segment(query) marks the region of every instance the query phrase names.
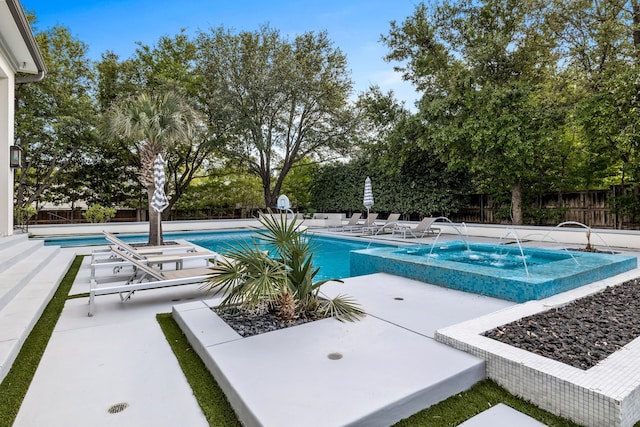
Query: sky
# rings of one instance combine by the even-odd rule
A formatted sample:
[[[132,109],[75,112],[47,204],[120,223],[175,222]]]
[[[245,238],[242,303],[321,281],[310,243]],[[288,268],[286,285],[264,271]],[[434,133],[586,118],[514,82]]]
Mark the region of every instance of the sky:
[[[326,30],[334,45],[346,55],[354,85],[355,94],[367,90],[370,85],[377,84],[385,92],[393,90],[397,99],[404,101],[406,107],[413,110],[413,104],[418,97],[413,87],[407,82],[402,81],[400,74],[393,71],[394,63],[387,63],[382,59],[388,50],[379,40],[381,35],[388,35],[391,20],[401,23],[414,12],[418,0],[318,0],[314,1],[272,0],[155,0],[20,0],[25,11],[34,11],[37,17],[35,33],[59,25],[67,27],[73,36],[89,46],[89,59],[99,60],[102,53],[111,50],[122,59],[129,58],[137,47],[136,41],[151,46],[156,44],[161,36],[174,36],[184,29],[190,35],[221,26],[234,31],[257,31],[261,25],[268,25],[290,39],[305,32]]]

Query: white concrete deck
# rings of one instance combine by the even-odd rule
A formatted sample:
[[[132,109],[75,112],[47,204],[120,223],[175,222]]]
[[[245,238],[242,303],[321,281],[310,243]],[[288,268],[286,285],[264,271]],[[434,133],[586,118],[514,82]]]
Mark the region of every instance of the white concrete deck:
[[[482,412],[469,420],[459,425],[459,427],[542,427],[546,425],[504,404],[498,404],[487,410]]]
[[[197,284],[138,293],[126,304],[121,303],[118,295],[100,296],[95,317],[87,317],[88,298],[80,298],[67,301],[15,421],[14,427],[32,427],[36,426],[63,427],[85,425],[96,426],[209,426],[155,318],[156,313],[169,312],[178,299],[186,300],[205,297]],[[69,294],[88,293],[90,268],[86,259]],[[125,403],[129,406],[121,412],[110,415],[108,408],[119,403]]]
[[[243,339],[216,316],[210,308],[216,301],[193,302],[174,306],[174,316],[223,389],[244,425],[284,427],[291,426],[388,426],[463,390],[485,378],[484,361],[440,345],[433,339],[436,329],[511,306],[511,302],[451,290],[385,274],[376,274],[347,279],[341,284],[334,281],[322,287],[326,295],[346,294],[355,298],[369,315],[363,320],[351,323],[328,319]]]
[[[294,346],[295,354],[308,364],[310,358],[315,358],[311,370],[302,369],[294,378],[322,371],[323,366],[339,372],[332,386],[346,375],[352,375],[356,386],[358,377],[368,385],[358,391],[374,393],[353,401],[353,387],[334,404],[345,406],[341,420],[331,409],[333,399],[307,413],[305,420],[326,415],[327,425],[387,425],[394,420],[417,411],[419,399],[435,399],[421,404],[425,407],[448,396],[439,396],[429,387],[438,382],[439,369],[455,359],[461,362],[446,374],[469,370],[473,376],[478,359],[444,346],[432,339],[438,329],[450,329],[456,324],[489,313],[506,311],[512,303],[496,300],[505,305],[486,303],[489,298],[468,294],[463,299],[458,292],[382,274],[349,279],[343,284],[328,284],[323,288],[328,294],[343,293],[351,295],[363,305],[370,315],[363,322],[344,324],[332,320],[316,322],[323,340],[310,339],[308,331],[312,324],[247,339],[239,339],[236,333],[222,327],[211,329],[207,324],[216,320],[208,306],[215,304],[195,285],[139,292],[126,304],[121,303],[117,294],[97,297],[96,317],[87,318],[87,298],[68,300],[14,424],[18,426],[65,426],[89,424],[95,426],[185,425],[196,426],[207,424],[155,319],[155,313],[171,312],[173,306],[194,319],[190,331],[203,337],[201,346],[232,370],[230,374],[234,378],[234,356],[241,349],[278,360],[290,340],[308,343]],[[278,377],[257,376],[268,370],[256,368],[253,376],[245,375],[239,378],[261,378],[261,383],[239,381],[241,394],[248,392],[249,418],[279,421],[278,414],[270,413],[269,406],[253,393],[251,389],[276,384],[287,376],[287,370],[297,371],[296,365],[281,363]],[[71,291],[74,295],[88,291],[89,266],[85,262]],[[281,393],[298,398],[302,393],[295,383],[283,383]],[[302,414],[309,400],[316,401],[317,389],[311,399],[300,398],[293,413]],[[112,415],[107,410],[120,402],[129,406],[121,412]],[[340,353],[343,357],[337,361],[327,358],[330,353]],[[389,403],[380,413],[385,398]],[[433,360],[424,355],[437,354]]]
[[[449,290],[383,274],[349,279],[344,284],[327,285],[326,292],[352,294],[372,314],[364,320],[354,323],[342,323],[331,319],[241,340],[225,323],[212,328],[204,324],[205,342],[244,400],[249,400],[252,415],[266,426],[305,425],[387,425],[469,387],[485,376],[484,361],[439,343],[431,338],[437,328],[512,305],[508,302]],[[207,423],[155,318],[156,313],[170,312],[174,304],[196,322],[211,322],[216,317],[207,306],[216,303],[196,285],[137,292],[128,303],[121,303],[117,294],[97,297],[96,316],[87,317],[87,298],[72,299],[67,302],[15,421],[15,427],[47,426],[64,427],[88,423],[93,426],[174,426],[178,425],[203,426]],[[69,294],[87,293],[90,270],[86,259]],[[283,392],[287,394],[287,411],[272,411],[278,407]],[[120,403],[128,404],[127,408],[113,415],[108,408]],[[341,360],[328,359],[329,353],[341,353]],[[378,292],[366,293],[365,286],[378,288]],[[208,345],[211,340],[225,345]]]

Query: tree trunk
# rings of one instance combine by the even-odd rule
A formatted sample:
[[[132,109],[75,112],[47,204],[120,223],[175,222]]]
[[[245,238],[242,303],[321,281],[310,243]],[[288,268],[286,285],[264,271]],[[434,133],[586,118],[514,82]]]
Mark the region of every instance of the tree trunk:
[[[161,224],[161,213],[155,211],[152,206],[152,199],[155,188],[152,186],[147,187],[148,198],[149,220],[149,235],[148,244],[154,246],[158,246],[163,244]]]
[[[520,181],[517,181],[512,185],[511,190],[512,216],[513,225],[523,225],[522,199],[522,190]]]

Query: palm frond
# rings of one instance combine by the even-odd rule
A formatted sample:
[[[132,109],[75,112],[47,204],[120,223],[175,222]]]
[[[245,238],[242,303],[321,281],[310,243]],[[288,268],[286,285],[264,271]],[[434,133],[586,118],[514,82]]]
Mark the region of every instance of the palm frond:
[[[345,295],[338,295],[331,299],[321,300],[320,305],[320,310],[328,316],[333,317],[341,321],[355,321],[360,319],[366,315],[366,313],[354,299]]]

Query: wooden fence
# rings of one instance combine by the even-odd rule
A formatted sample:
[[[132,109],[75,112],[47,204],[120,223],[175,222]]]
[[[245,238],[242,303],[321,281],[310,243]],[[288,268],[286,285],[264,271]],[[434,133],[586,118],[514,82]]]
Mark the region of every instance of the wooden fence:
[[[596,228],[619,229],[640,229],[638,194],[637,188],[629,188],[613,187],[607,190],[591,190],[561,193],[550,193],[536,198],[530,203],[523,207],[525,219],[525,224],[553,226],[566,221],[575,221]],[[475,195],[470,197],[469,203],[457,213],[448,216],[453,222],[484,223],[498,223],[509,224],[512,220],[508,217],[510,207],[503,197],[499,201],[487,195]]]
[[[525,219],[525,224],[554,226],[564,221],[575,221],[595,228],[618,229],[640,229],[640,201],[637,187],[628,187],[624,189],[618,186],[605,190],[592,190],[558,193],[551,193],[538,197],[523,207]],[[512,224],[510,216],[509,195],[499,198],[483,195],[474,195],[469,197],[467,205],[455,213],[445,215],[454,222],[497,224]],[[224,213],[208,210],[193,212],[171,211],[170,220],[217,219],[246,218],[257,215],[257,210],[235,209]],[[30,224],[47,223],[79,223],[86,222],[82,215],[82,211],[78,209],[73,211],[40,211],[35,218],[31,219]],[[146,221],[146,211],[119,210],[112,222]],[[420,215],[404,215],[404,219],[420,220]],[[382,212],[382,217],[386,217],[386,213]],[[440,215],[434,211],[433,216]]]

